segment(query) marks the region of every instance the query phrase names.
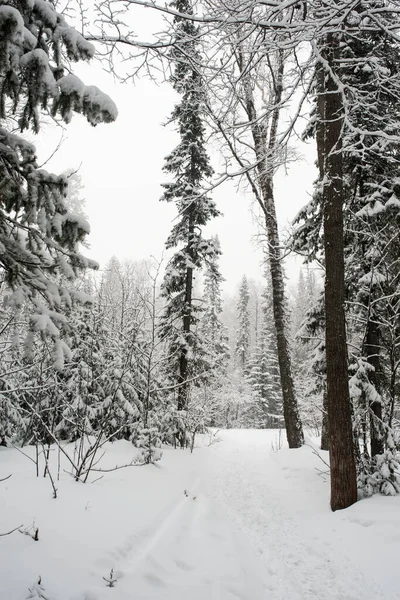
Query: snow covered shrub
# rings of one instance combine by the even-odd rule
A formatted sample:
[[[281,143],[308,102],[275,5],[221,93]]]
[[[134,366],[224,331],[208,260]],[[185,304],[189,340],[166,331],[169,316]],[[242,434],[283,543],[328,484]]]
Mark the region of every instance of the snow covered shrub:
[[[136,442],[136,445],[140,450],[138,461],[142,461],[147,464],[154,463],[162,458],[161,442],[158,429],[155,427],[150,427],[148,428],[143,428]]]
[[[364,497],[370,497],[375,493],[379,493],[389,496],[393,496],[400,493],[400,465],[398,457],[391,450],[386,450],[383,454],[375,456],[372,459],[368,456],[361,459],[358,465],[358,486],[361,493]]]
[[[361,437],[364,447],[363,452],[359,454],[357,462],[358,480],[358,487],[363,496],[369,497],[375,493],[381,493],[385,495],[394,495],[400,492],[400,464],[398,454],[400,446],[398,437],[389,425],[378,419],[371,408],[373,402],[383,402],[375,387],[370,381],[369,374],[374,367],[361,357],[353,367],[354,374],[349,381],[351,397],[353,401],[353,424],[357,442]],[[384,441],[384,451],[371,456],[369,450],[368,425],[374,419],[375,429],[379,433],[380,439]]]
[[[357,486],[360,492],[363,497],[371,497],[377,490],[377,482],[369,454],[364,453],[358,457],[357,464]]]
[[[400,474],[399,445],[399,439],[395,444],[393,432],[388,431],[387,436],[386,449],[383,454],[379,454],[371,458],[369,455],[364,454],[358,461],[358,486],[360,491],[363,496],[367,497],[371,496],[375,493],[380,493],[387,496],[393,496],[400,493]]]
[[[393,452],[393,449],[388,449],[381,455],[377,455],[375,458],[376,472],[376,477],[379,491],[383,494],[389,496],[393,496],[400,492],[400,463],[396,452]]]
[[[16,392],[11,393],[10,387],[12,386],[12,382],[7,381],[5,378],[0,381],[0,445],[7,446],[7,443],[14,438],[17,433],[23,426],[23,420],[17,407],[18,405],[18,396]],[[3,377],[7,372],[6,368],[3,372],[3,366],[0,362],[0,367]]]

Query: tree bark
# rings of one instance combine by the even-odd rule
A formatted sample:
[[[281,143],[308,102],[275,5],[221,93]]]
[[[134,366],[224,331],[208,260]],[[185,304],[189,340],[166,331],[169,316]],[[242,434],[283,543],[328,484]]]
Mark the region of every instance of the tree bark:
[[[266,210],[265,215],[265,221],[268,239],[269,251],[269,258],[272,286],[273,311],[277,340],[277,350],[281,384],[282,388],[284,420],[289,448],[300,448],[304,442],[303,430],[297,403],[292,373],[290,352],[286,328],[285,293],[280,251],[279,236],[271,178],[260,176],[261,189]]]
[[[325,281],[326,343],[327,381],[327,398],[329,422],[329,444],[331,475],[331,507],[333,511],[346,508],[357,501],[356,470],[354,452],[348,375],[347,349],[344,304],[345,296],[343,223],[343,208],[344,194],[342,174],[342,142],[343,106],[341,94],[333,78],[340,57],[339,36],[332,33],[327,35],[321,53],[326,69],[324,81],[324,89],[318,91],[323,97],[322,109],[324,113],[319,115],[324,131],[322,155],[324,159],[323,202],[324,241],[326,274]]]
[[[187,410],[188,406],[188,390],[189,386],[188,379],[188,369],[189,365],[187,348],[184,348],[181,353],[179,362],[178,391],[178,400],[177,405],[178,411]],[[190,266],[186,271],[185,292],[185,313],[183,319],[183,329],[184,337],[187,339],[190,334],[192,303],[193,273],[193,270]]]
[[[323,397],[323,414],[322,419],[321,442],[321,450],[329,451],[329,427],[328,412],[328,408],[327,395],[326,386],[324,386]]]
[[[324,113],[324,97],[323,93],[319,93],[317,97],[317,114],[320,118],[317,119],[316,126],[317,160],[319,170],[320,180],[323,181],[325,172],[324,157],[324,136],[325,136],[323,119],[321,117]],[[323,383],[323,408],[321,434],[321,450],[329,451],[329,428],[328,405],[326,382]],[[316,69],[316,75],[317,89],[320,91],[324,89],[324,81],[325,79],[324,70],[321,64],[317,62]]]

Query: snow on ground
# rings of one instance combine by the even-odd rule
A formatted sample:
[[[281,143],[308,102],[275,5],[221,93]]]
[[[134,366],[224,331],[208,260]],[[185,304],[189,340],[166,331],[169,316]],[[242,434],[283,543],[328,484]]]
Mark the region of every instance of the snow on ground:
[[[62,470],[58,488],[58,499],[53,499],[49,478],[36,478],[33,463],[13,449],[0,448],[0,479],[12,473],[12,478],[0,483],[0,534],[22,524],[26,527],[34,523],[39,529],[39,542],[17,532],[0,538],[0,600],[25,600],[34,581],[40,576],[48,597],[54,600],[323,600],[375,600],[400,598],[400,573],[398,567],[400,544],[400,498],[375,497],[359,502],[345,511],[331,513],[329,506],[329,482],[317,474],[317,469],[325,470],[325,466],[313,452],[315,440],[299,450],[277,449],[279,434],[275,431],[230,430],[218,433],[221,442],[208,446],[204,443],[191,455],[186,451],[165,449],[162,462],[144,467],[131,467],[109,473],[93,483],[78,483]],[[122,441],[109,445],[102,467],[129,463],[135,453],[130,443]],[[111,568],[117,581],[112,589],[102,578],[108,578]],[[92,481],[100,475],[93,472]],[[319,452],[326,461],[326,453]]]

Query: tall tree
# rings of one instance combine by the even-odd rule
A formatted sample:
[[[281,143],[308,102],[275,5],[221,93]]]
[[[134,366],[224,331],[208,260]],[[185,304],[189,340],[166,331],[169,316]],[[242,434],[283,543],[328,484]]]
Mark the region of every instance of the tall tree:
[[[343,218],[344,191],[343,184],[343,158],[342,129],[344,116],[343,99],[335,75],[340,57],[340,36],[335,33],[329,33],[321,45],[321,65],[318,69],[326,68],[326,72],[318,79],[318,93],[321,97],[318,107],[318,127],[322,133],[317,134],[318,155],[323,157],[319,165],[322,188],[325,269],[325,304],[326,326],[325,335],[327,398],[330,442],[329,446],[331,475],[331,510],[346,508],[357,500],[356,470],[353,443],[350,397],[349,393],[345,315],[344,227]]]
[[[331,452],[334,468],[332,483],[332,506],[339,508],[356,500],[353,443],[351,432],[351,410],[347,387],[348,378],[345,321],[345,298],[354,308],[347,313],[350,320],[355,313],[367,325],[360,355],[368,357],[368,370],[360,360],[360,382],[368,371],[366,389],[375,388],[375,393],[369,396],[367,410],[371,412],[371,439],[374,453],[380,454],[383,450],[381,425],[382,407],[378,386],[382,388],[380,357],[382,345],[380,338],[380,312],[383,306],[378,296],[393,298],[394,289],[381,284],[393,278],[387,276],[393,263],[389,256],[395,256],[396,225],[393,219],[396,202],[396,173],[398,166],[396,147],[399,138],[395,115],[398,106],[399,86],[395,55],[396,44],[389,38],[397,18],[390,14],[390,3],[379,4],[381,14],[372,27],[359,26],[370,22],[368,12],[375,7],[373,2],[368,8],[360,6],[349,15],[340,31],[325,36],[317,45],[316,88],[317,92],[316,117],[312,126],[317,139],[320,182],[313,199],[301,217],[303,224],[298,232],[299,247],[307,248],[309,259],[318,256],[324,242],[326,273],[325,313],[327,338],[331,345],[327,357],[328,399],[329,425],[336,420],[329,437],[336,440]]]
[[[210,106],[216,128],[225,143],[225,147],[240,167],[240,173],[245,175],[251,191],[261,210],[266,233],[266,249],[272,284],[273,308],[278,350],[278,357],[283,397],[283,407],[287,439],[291,448],[301,447],[304,439],[292,372],[287,323],[285,288],[281,248],[275,202],[274,185],[274,176],[286,152],[286,146],[280,135],[280,121],[282,109],[288,103],[292,93],[292,88],[285,89],[285,62],[290,59],[288,53],[276,48],[268,53],[268,57],[258,55],[257,36],[249,26],[233,26],[230,38],[233,56],[226,59],[227,68],[220,71],[221,82],[218,91],[219,104]],[[233,100],[228,99],[226,89]]]
[[[250,298],[248,284],[246,276],[244,274],[239,289],[239,299],[237,305],[237,321],[238,325],[236,339],[236,345],[235,352],[237,356],[243,373],[245,372],[248,358],[250,339],[250,326],[249,303]]]
[[[398,211],[399,196],[398,179],[400,171],[399,153],[400,135],[399,121],[400,75],[399,65],[400,55],[398,43],[389,39],[384,31],[371,31],[349,37],[343,50],[345,60],[342,68],[343,78],[349,87],[356,90],[360,99],[372,97],[365,107],[360,101],[349,107],[348,114],[355,131],[349,133],[353,142],[345,148],[346,166],[347,203],[351,212],[347,220],[346,247],[348,298],[354,302],[352,313],[366,324],[360,351],[369,364],[367,379],[376,393],[371,396],[368,405],[370,419],[371,457],[384,453],[385,445],[385,433],[382,424],[386,392],[384,365],[388,324],[387,317],[399,296],[397,281],[399,244],[398,235],[399,218]],[[382,133],[389,136],[383,147],[373,135],[365,135],[362,140],[357,130],[375,130],[383,120],[384,124]],[[355,62],[365,65],[359,69],[353,69],[346,66],[347,61],[351,64]],[[391,26],[395,25],[397,19],[391,19]]]
[[[202,61],[197,37],[199,32],[193,23],[180,17],[174,17],[174,45],[171,56],[174,66],[174,72],[170,79],[174,88],[181,96],[181,101],[175,108],[170,119],[177,124],[180,140],[179,144],[166,159],[164,171],[173,176],[174,181],[164,184],[165,191],[162,200],[170,202],[175,201],[178,209],[179,220],[173,229],[166,243],[167,248],[178,248],[167,266],[163,284],[163,294],[166,300],[166,307],[161,328],[162,335],[167,341],[176,383],[178,387],[178,410],[182,411],[188,408],[190,380],[194,375],[195,356],[199,354],[199,341],[193,330],[198,321],[198,308],[193,301],[193,280],[195,271],[203,266],[206,258],[214,253],[212,242],[202,237],[202,229],[210,219],[219,214],[214,203],[203,190],[202,185],[213,173],[205,148],[203,116],[205,99],[203,81],[198,69]],[[190,0],[177,0],[170,5],[180,13],[194,14]]]

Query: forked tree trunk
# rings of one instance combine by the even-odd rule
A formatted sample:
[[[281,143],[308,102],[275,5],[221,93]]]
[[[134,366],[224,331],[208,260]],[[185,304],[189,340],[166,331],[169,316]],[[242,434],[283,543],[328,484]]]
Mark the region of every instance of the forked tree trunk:
[[[283,90],[284,59],[283,52],[278,51],[276,55],[277,64],[275,73],[271,73],[274,83],[274,88],[271,101],[273,107],[270,124],[269,131],[258,121],[252,87],[245,70],[239,44],[239,55],[238,64],[243,76],[247,116],[250,123],[257,163],[258,180],[261,192],[260,204],[264,214],[267,237],[272,288],[273,310],[277,341],[277,350],[282,390],[284,418],[289,449],[301,447],[304,442],[303,430],[296,397],[292,373],[290,353],[286,325],[285,293],[279,235],[274,196],[273,181],[277,149],[277,137]]]
[[[344,509],[357,501],[356,470],[354,452],[348,376],[347,349],[344,305],[345,295],[343,221],[343,207],[344,195],[342,175],[342,142],[343,108],[341,94],[331,75],[335,71],[340,55],[338,35],[328,34],[321,50],[321,55],[330,70],[325,72],[324,89],[319,89],[317,93],[322,94],[323,102],[318,104],[323,108],[323,114],[318,115],[324,130],[322,155],[324,159],[323,200],[324,241],[326,274],[325,281],[327,392],[327,398],[329,425],[329,443],[331,478],[331,510]]]

